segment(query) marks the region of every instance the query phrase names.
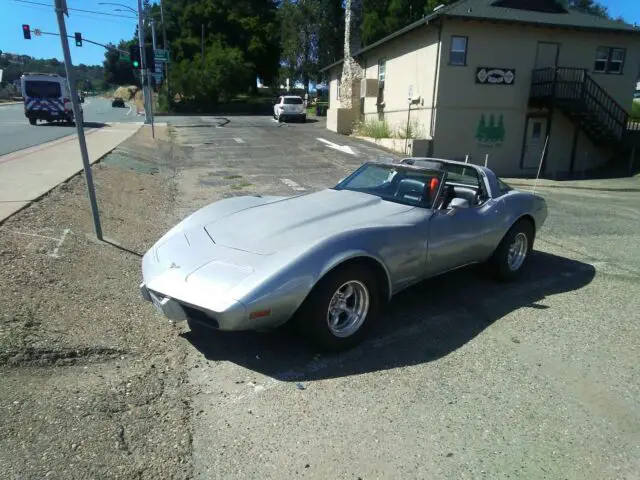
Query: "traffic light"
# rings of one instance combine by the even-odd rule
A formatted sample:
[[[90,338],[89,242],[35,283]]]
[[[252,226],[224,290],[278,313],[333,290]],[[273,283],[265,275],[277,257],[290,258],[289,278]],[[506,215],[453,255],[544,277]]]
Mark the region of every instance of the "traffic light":
[[[22,27],[24,39],[31,39],[31,35],[30,28],[28,24],[23,24]]]
[[[140,61],[140,48],[138,44],[134,44],[129,46],[129,54],[133,68],[138,69],[139,69],[141,64]]]
[[[145,46],[145,65],[147,69],[149,69],[154,70],[155,66],[155,59],[154,50],[152,45],[149,45]]]
[[[75,42],[77,47],[81,47],[82,45],[82,36],[80,32],[75,32]]]

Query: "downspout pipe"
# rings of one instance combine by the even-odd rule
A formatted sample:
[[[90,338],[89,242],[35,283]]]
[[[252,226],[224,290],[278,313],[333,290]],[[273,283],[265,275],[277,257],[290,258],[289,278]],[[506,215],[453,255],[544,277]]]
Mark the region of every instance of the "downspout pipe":
[[[438,38],[437,59],[435,72],[434,76],[434,80],[432,98],[431,112],[430,133],[431,140],[429,148],[430,152],[429,153],[431,156],[433,153],[433,148],[435,125],[435,109],[436,103],[437,87],[439,79],[439,74],[441,54],[441,44],[443,22],[441,18],[438,23]]]

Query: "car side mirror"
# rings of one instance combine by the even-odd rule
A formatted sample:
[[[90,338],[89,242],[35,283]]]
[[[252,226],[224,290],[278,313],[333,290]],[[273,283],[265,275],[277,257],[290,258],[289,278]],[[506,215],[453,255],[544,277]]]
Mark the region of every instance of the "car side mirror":
[[[456,197],[457,198],[453,198],[449,204],[447,215],[451,215],[455,214],[458,209],[465,208],[469,208],[469,204],[468,200],[462,198]]]

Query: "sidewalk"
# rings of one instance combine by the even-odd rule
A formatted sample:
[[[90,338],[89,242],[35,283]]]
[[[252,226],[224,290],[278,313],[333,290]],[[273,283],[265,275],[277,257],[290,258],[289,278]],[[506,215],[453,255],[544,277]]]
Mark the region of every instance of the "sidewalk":
[[[537,188],[563,188],[602,191],[640,192],[640,176],[628,177],[604,179],[574,180],[561,181],[545,179],[539,179],[537,183]],[[502,180],[511,186],[518,188],[533,188],[536,179],[510,178],[503,178]]]
[[[74,134],[54,141],[8,154],[0,157],[0,223],[13,214],[79,172],[83,169],[77,135]],[[136,132],[142,125],[134,123],[108,123],[102,128],[84,130],[90,162],[94,163]]]

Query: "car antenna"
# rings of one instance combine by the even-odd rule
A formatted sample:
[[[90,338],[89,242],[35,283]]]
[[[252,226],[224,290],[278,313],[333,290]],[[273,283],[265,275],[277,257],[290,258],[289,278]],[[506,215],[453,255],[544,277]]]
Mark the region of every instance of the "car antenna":
[[[536,189],[539,177],[541,170],[543,160],[546,152],[549,136],[550,135],[547,135],[545,141],[544,147],[542,153],[536,178],[534,184],[532,192],[534,195]]]

